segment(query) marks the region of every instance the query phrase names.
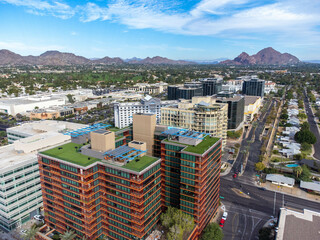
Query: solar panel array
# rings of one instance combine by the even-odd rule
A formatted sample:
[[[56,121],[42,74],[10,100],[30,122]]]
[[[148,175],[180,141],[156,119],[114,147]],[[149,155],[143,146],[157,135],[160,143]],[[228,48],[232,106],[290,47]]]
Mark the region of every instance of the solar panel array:
[[[82,128],[64,133],[64,135],[68,135],[72,137],[76,137],[84,135],[97,130],[106,128],[110,126],[112,125],[110,125],[101,123],[97,123],[87,127]]]
[[[175,128],[170,128],[163,132],[162,133],[166,135],[177,136],[190,138],[197,139],[202,139],[211,134],[206,133],[189,130],[185,129]]]
[[[108,151],[103,155],[114,158],[118,158],[127,162],[130,161],[139,156],[143,153],[147,152],[145,151],[140,150],[127,146],[121,146],[113,150]]]

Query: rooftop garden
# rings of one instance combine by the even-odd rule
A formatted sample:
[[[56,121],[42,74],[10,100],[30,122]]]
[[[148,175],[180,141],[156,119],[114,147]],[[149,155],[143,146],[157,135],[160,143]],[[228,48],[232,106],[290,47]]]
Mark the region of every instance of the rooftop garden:
[[[95,158],[84,155],[79,152],[79,149],[84,145],[80,144],[72,143],[68,143],[63,145],[41,152],[41,154],[42,154],[56,158],[67,161],[71,163],[77,164],[82,166],[84,167],[89,165],[97,161],[100,161],[100,159]]]
[[[219,140],[219,138],[208,136],[206,136],[199,144],[195,146],[182,143],[178,142],[179,141],[167,140],[169,139],[163,140],[166,142],[183,145],[187,147],[183,149],[183,151],[188,152],[190,152],[198,154],[202,154],[206,151]]]
[[[206,136],[198,145],[194,146],[189,145],[189,146],[184,149],[183,151],[190,152],[198,154],[202,154],[206,151],[220,139],[215,137]]]
[[[124,168],[138,172],[142,171],[144,169],[150,165],[158,160],[158,158],[148,156],[144,156],[142,157],[138,157],[130,161],[130,162],[123,166],[123,168]]]

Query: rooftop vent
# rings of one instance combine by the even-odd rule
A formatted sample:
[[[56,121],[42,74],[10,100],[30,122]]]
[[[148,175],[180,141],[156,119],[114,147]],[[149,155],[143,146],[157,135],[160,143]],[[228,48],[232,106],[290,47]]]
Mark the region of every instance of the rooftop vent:
[[[140,159],[135,159],[136,162],[140,161]]]

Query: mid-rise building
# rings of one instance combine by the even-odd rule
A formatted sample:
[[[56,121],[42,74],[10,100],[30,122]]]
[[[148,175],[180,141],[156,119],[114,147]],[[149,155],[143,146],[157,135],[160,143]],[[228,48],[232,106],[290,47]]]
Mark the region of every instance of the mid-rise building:
[[[228,105],[228,126],[227,128],[231,130],[237,130],[242,127],[244,119],[244,113],[245,101],[243,96],[239,95],[234,96],[232,95],[225,97],[218,97],[220,96],[218,93],[217,97],[218,96],[216,100],[217,103],[227,103]]]
[[[243,82],[243,80],[241,79],[238,79],[234,80],[227,80],[222,86],[222,91],[226,91],[236,93],[242,92]]]
[[[168,86],[168,99],[170,100],[185,99],[189,99],[189,100],[197,96],[211,96],[215,94],[216,94],[222,90],[222,79],[204,78],[206,79],[199,79],[199,81],[187,82],[183,84],[185,85],[178,85]]]
[[[164,206],[173,206],[179,208],[184,212],[193,216],[197,227],[198,236],[209,222],[216,212],[219,205],[220,173],[221,163],[221,151],[222,143],[221,139],[212,137],[207,134],[181,129],[173,128],[169,128],[158,126],[154,138],[159,140],[155,142],[155,149],[161,147],[161,163],[163,186],[162,190]]]
[[[150,95],[153,94],[159,94],[163,92],[163,91],[167,89],[168,85],[167,83],[161,82],[159,83],[152,84],[144,83],[138,83],[133,86],[128,88],[128,90],[139,92],[142,92]]]
[[[39,119],[43,120],[50,119],[54,119],[60,117],[62,117],[73,114],[74,113],[74,109],[71,107],[62,106],[60,107],[54,107],[46,109],[35,109],[31,111],[30,110],[29,116],[31,120],[34,119]]]
[[[78,129],[82,127],[87,126],[86,125],[62,121],[48,120],[44,120],[42,121],[36,121],[25,123],[22,124],[14,127],[8,128],[6,130],[9,144],[10,143],[12,143],[17,140],[37,135],[48,132],[56,132],[63,133],[69,131]]]
[[[163,107],[161,110],[161,124],[173,127],[179,127],[196,131],[201,132],[209,133],[215,137],[222,138],[222,144],[224,148],[226,141],[227,136],[228,114],[228,104],[222,103],[217,103],[213,100],[214,101],[206,102],[209,97],[198,97],[191,100],[193,101],[188,101],[180,102],[177,107]]]
[[[203,96],[211,96],[220,92],[221,90],[222,92],[222,79],[208,78],[206,79],[202,79]]]
[[[267,81],[265,82],[265,86],[264,93],[267,94],[268,94],[272,92],[274,93],[277,92],[276,83],[271,81]]]
[[[74,231],[79,239],[85,237],[90,240],[105,237],[112,239],[130,240],[135,239],[146,239],[156,226],[163,211],[168,206],[178,207],[184,212],[193,216],[196,226],[191,240],[198,239],[202,230],[215,214],[219,203],[221,148],[222,143],[221,139],[213,137],[209,134],[157,125],[155,115],[147,114],[138,114],[133,116],[133,141],[127,142],[117,146],[117,132],[113,133],[114,128],[97,130],[91,132],[73,131],[71,142],[39,153],[39,163],[43,196],[43,201],[47,225],[60,233],[70,230]],[[148,149],[160,149],[160,156],[153,157]]]
[[[250,123],[254,118],[254,115],[258,113],[260,108],[262,104],[262,98],[258,96],[245,96],[245,101],[244,106],[245,104],[244,113],[244,120],[246,124]]]
[[[265,81],[257,78],[252,78],[249,80],[245,80],[243,83],[243,89],[242,91],[244,95],[255,96],[260,96],[262,99],[264,95],[265,83]]]
[[[145,113],[156,114],[157,122],[160,122],[161,111],[159,110],[163,107],[172,106],[176,105],[179,101],[161,101],[160,99],[156,98],[151,98],[153,97],[147,95],[145,98],[141,99],[141,101],[139,102],[131,102],[115,103],[114,106],[114,114],[115,126],[119,128],[123,128],[128,126],[132,124],[133,120],[133,114],[138,113]]]
[[[40,121],[42,122],[29,123],[13,128],[15,131],[8,130],[11,134],[14,132],[18,134],[14,136],[20,139],[14,141],[14,143],[6,146],[0,147],[0,228],[5,231],[10,231],[33,218],[34,215],[39,214],[42,203],[42,195],[41,188],[37,152],[47,148],[56,146],[70,141],[70,136],[62,134],[65,131],[72,130],[72,128],[78,128],[85,125],[54,121]],[[38,128],[32,128],[38,125]],[[42,125],[43,122],[48,124]]]

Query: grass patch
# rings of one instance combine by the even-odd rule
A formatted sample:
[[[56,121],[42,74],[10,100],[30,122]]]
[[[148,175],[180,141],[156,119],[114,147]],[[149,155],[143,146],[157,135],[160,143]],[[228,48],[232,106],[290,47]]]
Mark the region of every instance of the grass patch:
[[[81,148],[84,145],[80,144],[72,143],[68,143],[45,151],[40,153],[42,154],[56,158],[67,161],[71,163],[77,164],[83,166],[87,166],[97,161],[101,160],[96,158],[86,156],[86,155],[81,154],[81,152],[77,152],[77,150],[75,147]],[[89,161],[88,157],[89,158],[91,159]]]
[[[203,140],[202,142],[195,146],[192,146],[190,145],[184,149],[183,150],[183,151],[190,152],[198,154],[202,154],[206,151],[220,139],[215,137],[206,136]]]
[[[124,168],[135,171],[139,172],[141,171],[150,165],[158,160],[159,158],[152,157],[148,156],[144,156],[142,157],[138,157],[131,161],[122,167]],[[137,161],[136,163],[136,159],[139,159],[138,163]]]

